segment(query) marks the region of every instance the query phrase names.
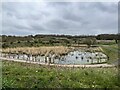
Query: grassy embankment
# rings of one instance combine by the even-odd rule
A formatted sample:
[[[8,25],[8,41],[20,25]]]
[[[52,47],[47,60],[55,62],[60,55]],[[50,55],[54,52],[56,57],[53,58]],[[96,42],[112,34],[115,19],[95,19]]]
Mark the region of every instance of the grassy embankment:
[[[118,69],[116,68],[69,68],[57,67],[43,66],[31,64],[22,63],[7,61],[3,61],[3,74],[2,78],[3,88],[7,87],[14,88],[18,88],[16,87],[23,88],[57,88],[61,87],[66,88],[70,87],[79,88],[120,88],[120,81],[119,83],[117,73]]]
[[[118,45],[116,44],[112,44],[114,45],[99,45],[102,47],[103,51],[109,58],[108,63],[113,63],[118,60]]]

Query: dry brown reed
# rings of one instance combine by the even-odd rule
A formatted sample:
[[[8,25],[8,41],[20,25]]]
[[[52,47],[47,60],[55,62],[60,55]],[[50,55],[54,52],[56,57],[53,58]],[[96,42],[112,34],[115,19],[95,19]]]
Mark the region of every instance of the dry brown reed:
[[[58,46],[53,46],[45,47],[47,46],[44,46],[40,47],[22,47],[12,48],[2,49],[2,52],[7,53],[14,53],[18,54],[16,53],[20,54],[18,53],[23,54],[23,53],[26,54],[39,55],[46,55],[50,53],[59,55],[66,54],[72,50],[73,48],[72,47]]]

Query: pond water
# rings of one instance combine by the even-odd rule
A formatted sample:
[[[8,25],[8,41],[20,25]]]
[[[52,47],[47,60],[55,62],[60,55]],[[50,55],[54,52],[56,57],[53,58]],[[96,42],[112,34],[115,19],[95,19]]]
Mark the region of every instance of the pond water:
[[[60,64],[76,64],[74,65],[79,64],[85,64],[98,63],[106,62],[107,58],[108,57],[104,54],[100,52],[93,53],[89,52],[86,52],[74,51],[75,52],[71,52],[67,55],[62,58],[60,59],[62,60],[57,60],[59,59],[55,60],[55,63]]]
[[[76,64],[74,65],[85,64],[98,63],[102,63],[107,61],[107,56],[101,52],[94,52],[96,53],[88,52],[76,51],[72,51],[74,52],[71,52],[66,55],[62,56],[58,58],[54,58],[53,60],[54,55],[49,56],[51,57],[51,62],[55,64],[72,64],[70,65]],[[45,56],[41,56],[37,55],[35,58],[35,56],[31,56],[29,57],[29,61],[32,61],[41,63],[45,63]],[[13,55],[9,55],[9,58],[12,58],[22,60],[28,60],[28,56],[24,54],[20,55],[19,55],[19,59],[18,56],[18,55],[14,54]],[[49,60],[48,56],[47,58],[47,62]],[[4,58],[4,55],[3,56]]]

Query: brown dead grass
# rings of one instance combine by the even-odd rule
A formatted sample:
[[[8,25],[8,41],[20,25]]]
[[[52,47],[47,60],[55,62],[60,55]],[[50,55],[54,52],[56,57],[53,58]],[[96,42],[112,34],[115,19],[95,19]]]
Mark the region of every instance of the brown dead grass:
[[[45,55],[49,53],[61,55],[64,54],[66,54],[72,50],[74,49],[72,47],[58,46],[53,46],[45,47],[47,46],[43,46],[41,47],[22,47],[12,48],[2,49],[2,52],[9,53],[22,53],[35,55],[39,54],[40,55]]]

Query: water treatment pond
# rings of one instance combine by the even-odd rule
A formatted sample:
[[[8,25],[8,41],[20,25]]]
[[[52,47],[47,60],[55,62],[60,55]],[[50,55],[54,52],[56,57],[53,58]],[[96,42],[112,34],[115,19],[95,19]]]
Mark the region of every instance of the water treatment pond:
[[[95,53],[91,52],[77,51],[72,51],[74,52],[70,52],[66,55],[56,58],[53,59],[54,55],[49,55],[50,58],[51,56],[51,63],[58,64],[68,64],[72,65],[87,64],[98,63],[102,63],[107,61],[107,57],[104,53],[100,52],[93,52]],[[42,56],[39,55],[35,56],[29,56],[29,61],[33,61],[41,63],[45,63],[45,56]],[[20,55],[19,54],[19,59],[22,60],[28,60],[28,55],[24,54]],[[12,55],[10,55],[9,58],[11,58],[18,59],[18,55],[14,54]],[[49,63],[49,59],[47,56],[47,60]],[[4,58],[4,55],[3,56]]]

